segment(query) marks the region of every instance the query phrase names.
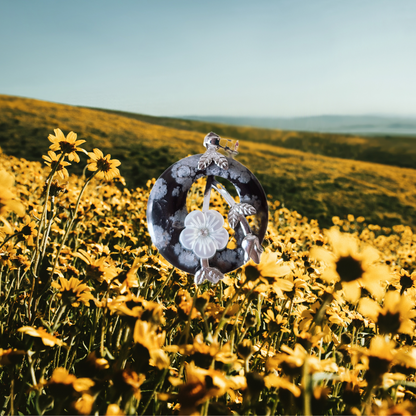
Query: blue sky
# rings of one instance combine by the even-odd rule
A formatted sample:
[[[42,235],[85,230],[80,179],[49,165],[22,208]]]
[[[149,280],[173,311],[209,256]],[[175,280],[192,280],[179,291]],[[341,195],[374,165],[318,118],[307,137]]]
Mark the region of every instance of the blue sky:
[[[330,114],[363,114],[416,115],[416,0],[285,0],[212,0],[208,1],[196,0],[124,0],[120,1],[92,0],[51,1],[0,0],[0,94],[16,95],[63,103],[115,109],[157,115],[200,115],[284,117]]]

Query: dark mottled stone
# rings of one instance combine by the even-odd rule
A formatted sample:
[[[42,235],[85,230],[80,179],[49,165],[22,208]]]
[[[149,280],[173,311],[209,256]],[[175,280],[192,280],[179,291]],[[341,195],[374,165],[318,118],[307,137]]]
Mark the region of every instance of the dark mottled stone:
[[[259,228],[251,231],[258,237],[261,243],[264,238],[268,223],[268,209],[267,198],[261,185],[255,176],[243,165],[234,159],[228,158],[229,170],[222,169],[213,163],[205,169],[199,171],[197,167],[201,154],[180,160],[167,169],[156,182],[150,194],[147,210],[147,219],[149,232],[153,242],[164,258],[176,267],[188,273],[195,274],[200,267],[200,262],[193,252],[182,247],[179,241],[179,236],[184,227],[184,221],[187,214],[186,205],[187,192],[195,181],[201,177],[211,175],[221,177],[229,181],[236,189],[241,201],[253,205],[257,211],[255,215]],[[234,250],[226,249],[217,252],[214,257],[209,260],[210,267],[218,268],[222,273],[228,273],[244,265],[244,252],[241,246],[244,235],[243,230],[238,225],[235,235],[237,242],[238,248]]]

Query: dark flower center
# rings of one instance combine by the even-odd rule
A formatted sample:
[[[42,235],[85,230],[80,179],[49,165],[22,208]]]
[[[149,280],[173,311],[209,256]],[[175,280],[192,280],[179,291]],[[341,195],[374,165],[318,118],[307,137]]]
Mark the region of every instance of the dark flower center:
[[[71,304],[76,302],[78,297],[76,293],[72,290],[65,290],[61,292],[63,302],[66,304]]]
[[[258,269],[256,267],[252,266],[247,266],[245,270],[245,274],[247,279],[250,281],[254,281],[258,279],[260,275],[260,273]]]
[[[404,275],[400,278],[400,285],[402,286],[401,293],[402,294],[407,289],[411,288],[413,285],[413,281],[410,276]]]
[[[58,161],[52,161],[51,164],[51,168],[52,170],[56,168],[56,171],[60,171],[60,170],[64,169],[64,166],[59,163],[58,165]]]
[[[369,371],[374,375],[379,375],[383,374],[387,372],[389,368],[390,362],[389,360],[385,359],[375,356],[369,356]]]
[[[102,158],[98,160],[97,161],[97,167],[99,171],[103,172],[107,172],[111,170],[111,165],[109,161],[106,159]]]
[[[361,278],[364,271],[362,268],[361,263],[352,257],[350,256],[340,257],[336,264],[336,270],[340,277],[341,281],[346,282],[351,282]]]
[[[75,145],[72,143],[65,141],[61,141],[60,143],[59,141],[60,148],[63,153],[68,154],[76,151],[77,150]]]
[[[380,313],[377,320],[377,325],[378,323],[380,333],[383,334],[387,334],[391,333],[396,334],[399,329],[401,324],[400,317],[400,312],[392,314],[391,312],[387,312],[384,314]]]
[[[87,273],[88,277],[95,280],[102,281],[104,277],[105,273],[102,271],[101,271],[99,267],[94,265],[88,265],[86,268]]]
[[[23,227],[21,231],[23,235],[28,236],[30,236],[32,234],[32,230],[30,226],[28,225],[27,225]]]

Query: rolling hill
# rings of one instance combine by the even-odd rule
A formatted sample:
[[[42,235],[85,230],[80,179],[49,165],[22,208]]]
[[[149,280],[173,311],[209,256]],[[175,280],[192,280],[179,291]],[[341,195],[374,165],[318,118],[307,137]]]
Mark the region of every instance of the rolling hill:
[[[152,116],[126,112],[95,108],[98,110],[149,123],[182,130],[195,131],[203,133],[212,130],[225,137],[231,137],[241,140],[265,143],[287,148],[300,150],[311,153],[335,157],[379,163],[397,166],[414,168],[416,164],[416,138],[409,136],[386,135],[378,136],[367,136],[348,134],[334,134],[305,131],[294,131],[226,124],[213,120],[204,121]],[[229,118],[223,118],[224,123]],[[298,127],[302,124],[295,123]]]
[[[243,126],[259,127],[273,129],[289,130],[343,134],[358,134],[363,135],[392,136],[407,135],[416,138],[416,117],[408,117],[363,115],[355,116],[333,115],[323,115],[321,116],[295,117],[291,118],[263,117],[234,117],[212,116],[190,116],[184,117],[193,120],[198,120]]]
[[[77,133],[79,138],[87,140],[83,147],[90,151],[96,146],[122,161],[120,169],[129,187],[144,186],[149,178],[158,177],[170,164],[187,155],[203,152],[202,140],[206,133],[212,130],[224,137],[242,139],[237,159],[251,169],[261,181],[266,192],[289,208],[297,211],[302,215],[318,220],[323,227],[332,225],[332,216],[344,217],[348,214],[366,217],[366,222],[388,226],[403,224],[416,228],[416,170],[408,168],[380,164],[327,156],[317,153],[329,153],[332,145],[333,152],[339,156],[338,146],[345,141],[348,148],[356,148],[361,155],[372,146],[370,139],[357,137],[306,134],[212,124],[204,122],[190,121],[84,108],[29,99],[0,95],[0,145],[4,153],[32,160],[41,160],[41,156],[47,152],[50,143],[47,138],[54,128],[61,128],[65,134],[72,130]],[[389,148],[394,158],[406,160],[408,164],[416,154],[400,154],[393,142],[390,147],[377,146],[387,159]],[[306,152],[304,146],[309,141],[315,145],[315,152]],[[69,166],[71,172],[81,172],[82,166]],[[297,139],[300,150],[287,147],[289,141],[293,147]],[[313,138],[322,137],[325,147]]]

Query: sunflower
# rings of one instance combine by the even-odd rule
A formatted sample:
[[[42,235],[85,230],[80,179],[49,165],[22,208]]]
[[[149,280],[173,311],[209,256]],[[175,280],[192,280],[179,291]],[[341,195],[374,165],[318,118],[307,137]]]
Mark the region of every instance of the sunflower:
[[[322,276],[324,280],[335,283],[340,282],[344,291],[346,299],[355,303],[360,298],[362,285],[366,288],[375,296],[379,298],[383,295],[383,288],[379,282],[390,279],[388,266],[382,265],[374,265],[379,256],[377,250],[370,246],[366,246],[360,249],[357,240],[352,235],[341,233],[336,227],[332,227],[327,234],[333,248],[333,254],[322,247],[313,247],[311,251],[310,256],[324,262],[327,266]]]
[[[387,339],[383,336],[377,335],[371,339],[371,340],[369,349],[358,347],[356,347],[351,350],[352,354],[352,362],[356,361],[356,359],[361,357],[361,360],[367,370],[365,377],[369,383],[377,383],[381,381],[381,376],[385,373],[387,373],[395,358],[397,352],[395,349],[395,342]]]
[[[93,297],[90,293],[92,289],[84,283],[78,279],[72,276],[69,280],[63,277],[59,277],[60,282],[52,282],[51,286],[59,290],[58,297],[62,299],[65,304],[70,304],[74,307],[78,307],[81,301],[85,306],[89,306],[89,301],[93,299]]]
[[[400,333],[412,335],[414,332],[415,324],[412,320],[416,315],[416,311],[413,310],[413,301],[407,297],[401,295],[395,291],[389,291],[385,296],[383,308],[376,302],[368,298],[361,299],[359,305],[359,312],[373,320],[378,326],[380,334],[395,334]]]
[[[126,394],[129,396],[133,395],[139,401],[141,397],[141,392],[140,387],[145,380],[145,375],[141,374],[139,375],[134,371],[130,369],[125,369],[120,371],[119,371],[114,375],[113,380],[114,386],[117,391],[121,394]]]
[[[117,268],[111,263],[111,259],[108,259],[104,256],[98,259],[96,259],[87,252],[85,250],[79,249],[77,253],[74,254],[74,256],[79,258],[87,263],[86,272],[87,277],[93,280],[95,280],[101,283],[105,281],[109,284],[118,274]]]
[[[217,370],[209,369],[203,369],[199,368],[192,362],[186,365],[186,382],[184,385],[179,378],[170,377],[169,380],[173,386],[179,386],[179,391],[177,397],[180,407],[180,413],[186,415],[199,414],[196,407],[214,397],[219,397],[223,395],[227,392],[231,397],[236,395],[232,391],[235,387],[240,388],[234,381],[226,378],[223,373]]]
[[[104,157],[102,151],[97,148],[87,154],[92,158],[88,162],[87,169],[94,172],[97,171],[99,172],[96,174],[97,178],[101,179],[105,178],[108,181],[116,177],[120,176],[120,171],[116,168],[122,163],[116,159],[110,160],[111,155],[109,154]]]
[[[138,319],[135,326],[134,331],[133,337],[135,343],[146,349],[150,359],[149,364],[156,367],[160,369],[168,368],[170,364],[170,359],[166,354],[161,348],[165,341],[165,332],[161,333],[156,333],[155,327],[151,323]],[[141,348],[138,349],[140,352]]]
[[[75,397],[90,393],[90,389],[95,385],[94,381],[88,378],[78,378],[74,375],[69,373],[65,368],[59,367],[54,369],[51,377],[48,381],[42,380],[37,387],[47,387],[49,391],[53,396],[58,397],[63,401],[69,397]]]
[[[264,281],[272,285],[273,289],[280,298],[284,297],[283,292],[288,292],[292,290],[294,285],[292,281],[282,278],[290,273],[291,269],[286,265],[278,264],[278,254],[267,252],[262,254],[260,263],[256,264],[251,260],[242,268],[242,272],[248,281],[253,282],[260,278]]]
[[[12,267],[12,260],[14,260],[16,256],[17,252],[16,248],[15,248],[13,243],[10,241],[0,248],[0,265],[2,266],[6,266],[10,268]]]
[[[37,231],[36,228],[37,224],[33,221],[32,222],[28,214],[25,218],[24,226],[23,224],[18,232],[21,234],[21,240],[25,240],[28,247],[29,246],[33,246],[34,244],[34,237],[38,236],[37,235]]]
[[[52,151],[60,151],[64,154],[68,155],[68,159],[77,163],[79,163],[80,159],[77,152],[80,151],[87,153],[84,149],[78,147],[80,144],[85,143],[85,140],[77,140],[77,134],[71,131],[66,137],[60,129],[54,129],[55,136],[51,134],[47,137],[53,144],[49,146]]]
[[[50,150],[49,152],[48,150],[48,156],[42,156],[43,159],[45,159],[45,164],[51,168],[51,171],[55,169],[59,176],[63,179],[67,179],[69,176],[69,174],[65,166],[69,166],[70,164],[69,162],[61,161],[59,163],[60,156],[55,154],[55,152]]]

